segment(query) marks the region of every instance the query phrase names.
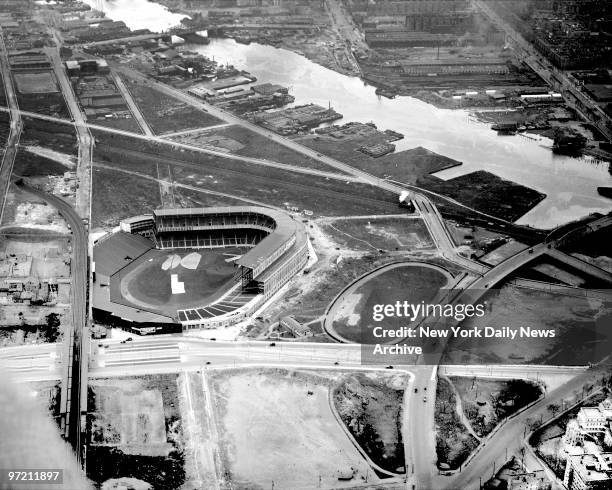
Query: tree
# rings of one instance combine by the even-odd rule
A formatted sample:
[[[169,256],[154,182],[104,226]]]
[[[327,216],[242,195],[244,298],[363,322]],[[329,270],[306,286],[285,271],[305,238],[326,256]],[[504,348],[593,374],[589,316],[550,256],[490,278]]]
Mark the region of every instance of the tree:
[[[55,313],[50,313],[46,318],[46,323],[47,327],[44,334],[45,340],[48,342],[55,342],[59,336],[60,330],[60,323],[61,325],[59,314]]]
[[[558,404],[554,403],[549,403],[547,407],[548,411],[555,417],[558,412],[559,412],[560,408],[560,407]]]

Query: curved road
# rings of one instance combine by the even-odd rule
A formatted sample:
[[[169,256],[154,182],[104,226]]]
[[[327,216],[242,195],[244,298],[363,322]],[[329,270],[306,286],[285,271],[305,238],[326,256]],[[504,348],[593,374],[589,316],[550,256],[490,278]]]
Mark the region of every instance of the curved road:
[[[29,193],[38,196],[57,209],[72,230],[72,247],[71,270],[72,281],[70,293],[71,313],[71,328],[69,332],[65,332],[66,351],[72,353],[67,359],[65,353],[62,359],[63,379],[71,380],[70,384],[62,383],[62,405],[60,409],[63,413],[64,435],[73,445],[79,462],[81,458],[81,405],[81,360],[86,364],[86,352],[82,349],[83,341],[83,333],[87,323],[87,311],[86,307],[88,279],[88,235],[82,220],[73,207],[63,200],[55,196],[39,190],[25,183],[19,183],[20,187]]]

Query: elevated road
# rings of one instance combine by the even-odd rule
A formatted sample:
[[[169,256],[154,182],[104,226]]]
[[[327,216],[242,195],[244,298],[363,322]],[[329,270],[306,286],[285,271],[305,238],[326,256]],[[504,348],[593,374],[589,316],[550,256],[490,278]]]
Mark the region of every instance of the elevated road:
[[[17,152],[23,125],[21,119],[21,114],[19,110],[18,102],[9,65],[8,54],[4,40],[4,33],[0,27],[0,70],[3,78],[5,95],[8,102],[10,115],[10,130],[7,142],[3,152],[0,170],[0,224],[2,221],[8,192],[15,159]]]
[[[71,442],[79,461],[81,461],[82,453],[81,435],[82,429],[82,413],[87,409],[82,410],[81,403],[83,396],[86,405],[86,382],[82,382],[84,373],[86,380],[89,345],[89,335],[87,325],[87,312],[88,262],[88,235],[81,218],[77,213],[68,203],[57,197],[23,183],[22,188],[29,193],[38,196],[57,209],[72,230],[72,246],[71,269],[72,282],[70,292],[71,314],[70,327],[65,333],[65,339],[61,357],[62,363],[62,385],[60,406],[61,428],[64,437]]]
[[[141,113],[139,108],[133,99],[132,95],[119,75],[115,71],[112,74],[115,84],[122,94],[128,105],[134,117],[137,121],[146,136],[154,136],[153,132]]]
[[[89,219],[90,215],[91,199],[91,180],[93,144],[93,139],[90,133],[84,116],[80,109],[76,96],[61,59],[58,46],[46,48],[45,51],[51,60],[54,72],[58,81],[73,120],[77,134],[78,144],[78,159],[76,173],[78,183],[78,187],[76,195],[76,210],[80,217]]]
[[[538,52],[532,44],[527,41],[484,0],[472,0],[473,4],[495,24],[504,31],[518,49],[522,58],[537,74],[554,88],[562,93],[569,105],[578,111],[586,119],[599,129],[608,140],[612,142],[612,120],[599,105],[586,94],[581,91],[565,72],[552,66],[545,57]]]

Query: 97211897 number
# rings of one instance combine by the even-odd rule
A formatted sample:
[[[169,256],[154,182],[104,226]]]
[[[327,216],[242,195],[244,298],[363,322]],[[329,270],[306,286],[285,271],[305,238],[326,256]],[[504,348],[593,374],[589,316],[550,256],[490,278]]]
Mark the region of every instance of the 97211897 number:
[[[16,485],[20,484],[28,484],[30,485],[38,483],[53,484],[63,484],[63,470],[59,469],[0,469],[0,483],[11,483]]]

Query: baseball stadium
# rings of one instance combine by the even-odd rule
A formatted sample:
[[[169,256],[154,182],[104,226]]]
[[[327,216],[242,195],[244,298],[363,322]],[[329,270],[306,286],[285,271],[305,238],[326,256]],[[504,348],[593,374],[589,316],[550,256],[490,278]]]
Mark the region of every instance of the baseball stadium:
[[[248,318],[305,266],[308,260],[308,241],[303,225],[285,213],[270,208],[246,206],[240,207],[158,209],[149,214],[122,220],[119,228],[96,241],[93,250],[93,305],[95,317],[147,325],[180,324],[183,330],[229,326]]]

